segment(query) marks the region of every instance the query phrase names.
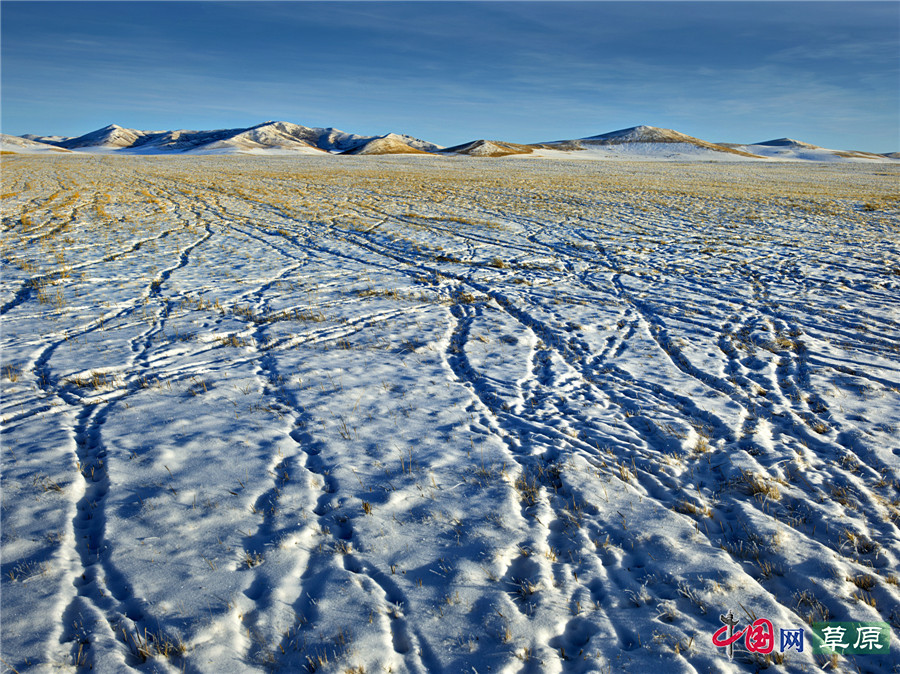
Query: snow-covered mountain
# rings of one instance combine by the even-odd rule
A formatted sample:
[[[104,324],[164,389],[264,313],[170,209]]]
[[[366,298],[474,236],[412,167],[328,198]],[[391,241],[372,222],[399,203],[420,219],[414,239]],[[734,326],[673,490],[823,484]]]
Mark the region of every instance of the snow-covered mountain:
[[[60,142],[71,139],[73,137],[65,136],[41,136],[33,134],[25,134],[19,137],[29,140],[46,144],[57,144]]]
[[[747,152],[770,159],[837,162],[880,161],[893,161],[889,156],[872,153],[855,151],[843,151],[824,148],[811,144],[789,138],[780,138],[747,145],[727,144],[727,146],[739,151]]]
[[[543,158],[601,160],[697,161],[772,161],[895,162],[900,158],[897,153],[878,154],[863,152],[833,150],[788,138],[782,138],[751,144],[709,142],[674,130],[643,125],[582,138],[527,144],[481,139],[447,148],[411,136],[393,133],[377,136],[359,135],[332,128],[309,127],[282,121],[269,121],[246,128],[202,130],[149,131],[126,128],[113,124],[77,137],[27,135],[17,139],[23,142],[36,142],[37,146],[12,146],[12,141],[5,143],[5,152],[44,151],[40,147],[88,152],[135,154],[263,154],[267,155],[332,154],[370,155],[433,153],[482,157],[501,157],[520,155]]]
[[[446,153],[459,154],[482,157],[495,157],[525,154],[531,154],[535,148],[534,146],[511,143],[500,141],[495,141],[481,139],[444,149],[442,152]]]
[[[545,150],[571,152],[583,152],[593,158],[615,158],[732,160],[739,157],[750,159],[759,159],[758,155],[742,150],[706,141],[669,129],[641,125],[599,135],[570,140],[562,140],[540,143],[539,147]]]
[[[366,155],[399,154],[427,154],[429,151],[405,141],[411,137],[394,134],[388,134],[387,136],[374,138],[343,152],[343,154]],[[418,145],[429,145],[421,141],[417,141],[413,139]]]
[[[387,139],[382,145],[387,154],[391,147],[396,152],[436,151],[440,146],[405,135],[366,136],[347,133],[333,128],[311,128],[287,122],[269,121],[255,126],[244,128],[197,131],[189,130],[161,131],[148,131],[126,128],[113,124],[78,137],[30,136],[34,140],[67,149],[94,152],[109,152],[133,154],[195,153],[202,154],[273,154],[296,153],[309,154],[338,153],[357,150],[376,140]]]
[[[126,148],[138,145],[150,138],[162,135],[166,132],[148,132],[124,128],[117,125],[112,124],[105,127],[76,138],[68,139],[54,144],[70,149],[100,147],[112,149]]]
[[[69,153],[70,151],[53,145],[22,137],[0,134],[0,151],[8,153],[21,153],[25,154],[50,152],[61,153]]]

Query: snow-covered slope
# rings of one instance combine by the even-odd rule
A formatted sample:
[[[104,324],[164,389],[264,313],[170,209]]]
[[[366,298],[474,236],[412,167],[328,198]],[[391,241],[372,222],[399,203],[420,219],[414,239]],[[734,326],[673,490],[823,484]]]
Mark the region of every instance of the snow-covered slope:
[[[348,133],[331,127],[327,128],[307,127],[287,122],[269,121],[244,130],[240,130],[226,138],[204,149],[225,148],[240,152],[284,150],[338,153],[358,148],[378,137]]]
[[[70,149],[83,148],[93,148],[114,149],[132,147],[148,136],[163,132],[154,132],[142,131],[121,127],[115,124],[111,124],[105,127],[81,136],[60,142],[60,146]]]
[[[781,138],[747,145],[728,144],[728,147],[772,159],[835,162],[850,162],[867,161],[886,162],[895,161],[891,158],[873,153],[853,151],[842,151],[825,148],[789,138]]]
[[[383,137],[385,138],[397,141],[416,149],[426,152],[434,152],[443,149],[443,146],[426,141],[404,134],[390,133]]]
[[[266,123],[240,131],[222,139],[206,144],[195,150],[199,152],[237,153],[298,152],[308,154],[320,154],[325,151],[315,144],[319,136],[314,130],[298,125],[284,122],[266,122]]]
[[[705,146],[714,146],[712,144],[694,137],[673,130],[644,125],[637,126],[579,139],[583,142],[591,144],[653,143],[687,143]]]
[[[187,130],[163,131],[148,131],[126,128],[113,124],[77,137],[48,136],[34,139],[63,148],[95,152],[113,152],[131,154],[195,153],[202,154],[282,154],[287,153],[320,154],[324,152],[336,153],[358,150],[375,140],[386,138],[391,142],[380,143],[382,153],[402,153],[438,150],[441,146],[404,135],[366,136],[347,133],[333,128],[311,128],[287,122],[269,121],[252,127],[201,131]]]
[[[554,141],[540,144],[543,149],[568,152],[576,151],[583,152],[591,158],[606,158],[681,159],[732,160],[736,158],[758,159],[759,156],[746,151],[705,141],[673,130],[641,125],[603,134],[579,139]]]
[[[395,154],[436,153],[485,157],[524,155],[540,158],[598,160],[688,161],[758,161],[897,162],[897,153],[883,155],[863,152],[833,150],[788,138],[782,138],[753,144],[713,143],[674,130],[643,125],[587,137],[530,144],[481,139],[448,148],[407,135],[390,133],[377,136],[353,134],[333,128],[308,127],[284,121],[268,121],[251,127],[213,130],[179,130],[149,131],[126,128],[113,124],[77,137],[28,135],[21,138],[61,148],[89,152],[135,154]]]
[[[525,145],[500,141],[494,141],[481,139],[444,149],[443,152],[450,153],[482,157],[496,157],[513,155],[530,154],[534,152],[534,147],[529,145]]]
[[[57,145],[62,142],[70,139],[73,137],[59,135],[49,136],[43,136],[32,134],[25,134],[21,136],[21,138],[46,144]]]
[[[374,138],[344,152],[343,154],[366,155],[401,154],[426,154],[426,151],[412,146],[404,142],[401,137],[394,134],[388,134],[387,136]]]
[[[176,152],[186,152],[239,133],[243,129],[226,129],[210,131],[192,131],[186,130],[164,131],[150,131],[125,128],[115,124],[110,125],[81,136],[54,141],[52,137],[45,137],[45,142],[64,148],[92,152],[119,152],[149,154]]]
[[[53,145],[24,138],[5,134],[0,134],[0,151],[7,153],[42,153],[46,152],[67,153],[71,151]]]

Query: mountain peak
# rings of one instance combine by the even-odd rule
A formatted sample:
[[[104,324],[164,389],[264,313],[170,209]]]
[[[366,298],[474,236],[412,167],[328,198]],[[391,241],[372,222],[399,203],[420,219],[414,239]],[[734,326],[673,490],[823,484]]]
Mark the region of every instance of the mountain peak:
[[[498,141],[482,139],[477,140],[444,149],[443,152],[467,155],[481,157],[499,157],[511,155],[520,155],[531,154],[534,150],[534,146]]]
[[[388,135],[373,138],[364,143],[342,153],[344,154],[365,155],[398,154],[427,154],[426,151],[408,144],[398,139],[401,137],[394,134],[386,134]]]
[[[785,137],[777,139],[756,143],[756,145],[780,147],[799,148],[804,148],[811,149],[818,148],[818,146],[800,141]]]
[[[720,144],[715,144],[674,130],[646,125],[639,125],[599,135],[571,140],[556,141],[539,145],[548,149],[573,150],[577,151],[590,149],[595,152],[617,153],[636,156],[661,157],[673,158],[678,157],[696,157],[701,156],[709,158],[717,157],[721,158],[724,153],[758,159],[757,155]]]
[[[293,128],[298,128],[300,125],[288,122],[276,120],[269,120],[267,121],[248,128],[257,129],[272,126],[272,127]]]
[[[610,143],[631,142],[688,142],[694,140],[691,136],[672,130],[646,125],[639,125],[595,136],[588,137],[581,140],[606,142]]]

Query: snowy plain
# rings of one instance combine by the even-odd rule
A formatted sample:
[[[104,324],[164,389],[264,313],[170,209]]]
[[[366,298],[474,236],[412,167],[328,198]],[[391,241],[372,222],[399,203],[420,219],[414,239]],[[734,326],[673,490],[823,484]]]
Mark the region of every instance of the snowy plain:
[[[2,178],[2,595],[2,667],[18,672],[590,672],[895,671],[900,656],[900,208],[897,166],[876,164],[590,162],[428,157],[140,157],[4,155]],[[710,641],[729,609],[743,622],[765,616],[778,628],[800,628],[819,620],[885,621],[892,625],[891,654],[829,658],[806,651],[767,655],[737,650],[732,661]]]

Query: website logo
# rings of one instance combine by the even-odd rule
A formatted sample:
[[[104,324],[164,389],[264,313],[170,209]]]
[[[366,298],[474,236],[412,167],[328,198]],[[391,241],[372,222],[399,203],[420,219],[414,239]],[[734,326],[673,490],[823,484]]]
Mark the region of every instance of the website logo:
[[[777,649],[780,654],[789,651],[803,653],[807,643],[805,628],[781,628],[777,630],[770,619],[760,617],[742,627],[730,609],[727,614],[719,615],[720,621],[724,624],[712,636],[712,644],[724,650],[729,659],[733,659],[736,646],[750,653],[771,654]],[[889,652],[891,634],[889,625],[884,622],[832,622],[813,622],[809,641],[813,653],[830,655],[834,653],[850,655],[885,654]]]
[[[852,655],[888,653],[890,641],[890,626],[884,622],[817,622],[812,624],[812,630],[815,637],[814,642],[813,652],[827,654],[835,653]]]

